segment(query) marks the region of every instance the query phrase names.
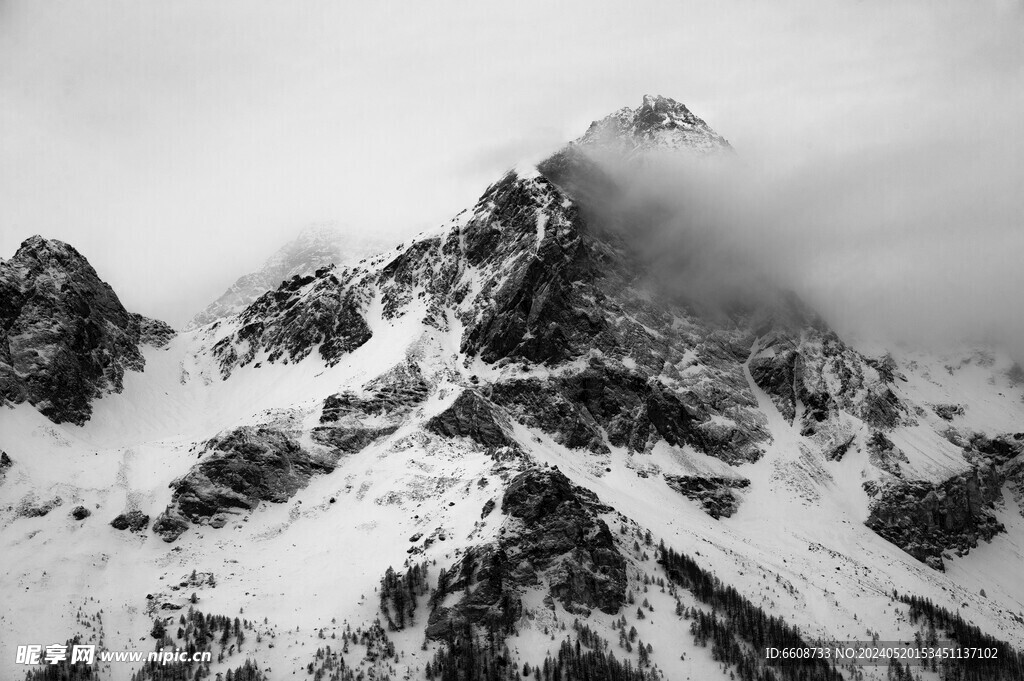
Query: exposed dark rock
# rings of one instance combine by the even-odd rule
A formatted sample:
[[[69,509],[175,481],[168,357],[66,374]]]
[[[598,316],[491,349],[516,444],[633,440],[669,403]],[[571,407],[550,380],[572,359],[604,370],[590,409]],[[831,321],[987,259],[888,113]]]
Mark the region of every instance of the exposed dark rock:
[[[514,441],[508,436],[503,428],[492,404],[474,390],[468,389],[463,391],[449,407],[426,422],[424,427],[429,431],[445,437],[467,437],[486,447],[505,447],[514,445]]]
[[[734,478],[715,476],[704,477],[687,475],[671,475],[665,474],[665,479],[668,485],[688,498],[701,504],[702,508],[713,518],[729,517],[735,513],[739,506],[740,500],[734,490],[746,488],[750,485],[750,480],[743,478]]]
[[[0,262],[0,400],[15,403],[27,401],[54,422],[84,423],[90,417],[92,400],[109,392],[121,392],[125,370],[141,371],[145,364],[138,345],[143,340],[140,319],[126,311],[111,287],[103,282],[85,258],[68,244],[35,236],[24,242],[11,260]],[[151,321],[147,327],[161,324]]]
[[[219,361],[222,375],[226,379],[236,367],[250,365],[261,351],[267,353],[267,362],[300,361],[318,347],[320,356],[330,365],[336,364],[341,357],[366,343],[372,334],[361,314],[369,295],[365,288],[354,281],[354,272],[329,268],[308,276],[296,276],[285,282],[276,290],[264,294],[237,316],[240,328],[216,342],[212,351]]]
[[[882,357],[877,359],[873,358],[865,358],[865,362],[877,371],[881,379],[886,383],[893,383],[896,377],[896,373],[897,365],[895,360],[892,355],[887,353]]]
[[[587,448],[596,453],[608,451],[595,418],[563,395],[556,385],[533,378],[504,381],[490,387],[490,399],[507,409],[514,417],[525,425],[537,428],[554,436],[555,440],[570,448]]]
[[[83,506],[79,505],[72,510],[71,515],[75,520],[83,520],[91,515],[91,513],[88,509]]]
[[[750,373],[755,383],[766,392],[784,418],[791,424],[796,415],[795,368],[797,354],[792,348],[769,356],[754,357],[749,364]]]
[[[443,638],[451,631],[462,631],[466,624],[507,632],[522,613],[521,590],[549,584],[549,593],[571,612],[586,613],[595,608],[610,614],[618,612],[626,596],[626,561],[618,552],[609,528],[597,515],[607,508],[600,505],[593,493],[573,485],[559,471],[534,468],[520,474],[510,482],[502,501],[502,512],[508,516],[502,536],[494,543],[471,548],[444,578],[432,600],[432,610],[427,628],[427,637],[435,639]],[[448,607],[440,606],[446,595],[463,591],[457,603]]]
[[[2,472],[9,468],[14,464],[6,452],[0,449],[0,472]]]
[[[867,447],[869,455],[869,462],[875,466],[898,478],[904,476],[899,463],[910,463],[908,458],[883,432],[875,430],[867,440]]]
[[[955,416],[964,416],[964,409],[962,405],[956,404],[934,404],[930,405],[935,414],[947,421],[952,421]]]
[[[391,416],[403,414],[426,398],[430,387],[424,379],[418,366],[413,363],[403,363],[363,386],[363,395],[358,395],[352,392],[343,392],[328,397],[324,402],[322,413],[320,423],[334,423],[347,416],[359,417],[384,415]]]
[[[859,415],[868,425],[878,428],[893,428],[899,425],[901,413],[905,408],[894,393],[888,386],[880,389],[868,391],[864,398]]]
[[[62,505],[63,501],[59,496],[44,502],[38,502],[33,494],[22,501],[17,510],[19,516],[28,518],[45,516],[55,508]]]
[[[397,426],[373,427],[319,426],[312,429],[311,436],[314,441],[325,446],[331,447],[341,452],[348,453],[358,452],[379,438],[389,435],[397,430]]]
[[[856,439],[856,435],[852,435],[829,448],[825,452],[825,459],[831,461],[841,461],[846,455]]]
[[[988,540],[1005,529],[992,514],[992,504],[1001,497],[1001,479],[992,465],[979,465],[967,473],[950,478],[938,484],[919,481],[898,481],[867,489],[872,498],[867,526],[884,538],[902,548],[916,558],[939,570],[943,570],[941,558],[943,552],[952,551],[961,554],[977,546],[979,539]]]
[[[487,304],[470,320],[463,337],[462,350],[490,362],[509,357],[544,363],[557,363],[586,353],[607,325],[602,307],[603,293],[595,297],[594,281],[604,276],[600,244],[585,232],[581,217],[573,204],[562,208],[564,199],[553,185],[542,177],[524,183],[513,171],[489,188],[483,197],[492,207],[485,220],[471,224],[464,232],[465,256],[470,264],[480,266],[502,261],[503,278],[490,281],[486,288]],[[551,229],[552,234],[538,241],[538,220],[548,220],[553,228],[564,223],[569,229]],[[546,207],[552,212],[542,217],[538,210]],[[529,247],[531,257],[521,257]]]
[[[700,427],[706,418],[689,407],[671,390],[658,381],[647,379],[638,372],[593,360],[587,369],[563,373],[545,382],[535,379],[507,380],[491,386],[490,398],[505,407],[521,422],[554,435],[559,442],[570,448],[587,448],[596,453],[608,452],[603,433],[611,445],[642,451],[660,438],[677,447],[688,444],[722,458],[743,458],[750,441],[745,434],[728,431],[720,433]]]
[[[786,420],[799,426],[802,435],[811,436],[820,431],[842,411],[858,417],[874,428],[890,429],[900,424],[906,409],[890,387],[895,364],[890,360],[870,361],[848,346],[815,315],[805,310],[799,301],[791,301],[791,314],[785,325],[773,327],[749,363],[751,377],[758,386],[765,391]],[[798,417],[798,406],[802,408],[799,414],[800,424],[793,423]]]
[[[144,530],[149,526],[150,516],[138,510],[133,510],[119,515],[112,520],[110,525],[116,529],[122,531],[127,529],[133,532],[139,532]]]
[[[131,313],[132,321],[138,325],[139,331],[139,342],[159,348],[165,347],[176,334],[175,330],[169,325],[162,321],[149,318],[137,313]]]
[[[331,463],[312,457],[293,438],[273,428],[247,426],[235,429],[225,436],[213,439],[208,443],[209,455],[198,463],[184,476],[171,483],[173,491],[171,504],[157,519],[154,528],[167,541],[174,541],[187,527],[187,521],[209,524],[214,527],[223,526],[231,514],[254,509],[262,500],[281,504],[307,485],[311,475],[332,471]]]
[[[174,541],[189,528],[189,523],[186,519],[175,511],[170,506],[165,511],[158,515],[153,524],[153,532],[161,537],[164,541],[169,543]]]
[[[969,438],[967,447],[968,453],[978,456],[990,458],[993,462],[1000,465],[1005,464],[1014,458],[1024,454],[1024,438],[1019,434],[1006,434],[995,436],[989,436],[979,433],[974,433]]]

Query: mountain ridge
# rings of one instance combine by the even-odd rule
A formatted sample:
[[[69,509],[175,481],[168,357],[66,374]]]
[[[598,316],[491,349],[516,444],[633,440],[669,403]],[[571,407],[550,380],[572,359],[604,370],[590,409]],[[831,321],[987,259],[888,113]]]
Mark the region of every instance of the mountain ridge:
[[[178,609],[236,613],[264,623],[210,668],[221,673],[253,658],[269,678],[288,673],[365,674],[427,678],[488,669],[502,678],[561,660],[582,665],[578,642],[625,679],[727,678],[742,667],[794,679],[783,668],[735,651],[761,645],[744,625],[778,615],[796,641],[859,639],[866,629],[896,640],[922,633],[892,590],[925,595],[1016,646],[1024,645],[1024,593],[1014,571],[1024,545],[1022,408],[1002,357],[978,351],[949,358],[918,354],[866,355],[844,341],[791,293],[774,291],[745,306],[704,305],[645,273],[646,256],[604,212],[621,179],[573,143],[533,169],[508,172],[443,228],[349,266],[326,266],[289,278],[233,315],[170,338],[163,348],[142,347],[147,372],[126,374],[123,393],[93,401],[91,418],[75,429],[53,424],[23,402],[1,412],[0,447],[11,456],[0,490],[0,541],[22,568],[1,577],[5,591],[49,596],[95,615],[102,602],[106,643],[126,645],[162,623],[173,636]],[[0,620],[0,649],[66,625],[19,596]],[[627,136],[640,119],[699,136],[698,156],[718,134],[704,132],[670,100],[647,99],[628,115]],[[810,669],[811,678],[861,677],[846,667]],[[91,508],[93,518],[63,517],[62,502]],[[709,652],[696,632],[713,630],[718,638]],[[60,543],[75,560],[48,560]],[[619,151],[630,159],[643,150],[631,140]],[[129,533],[107,524],[130,515]]]

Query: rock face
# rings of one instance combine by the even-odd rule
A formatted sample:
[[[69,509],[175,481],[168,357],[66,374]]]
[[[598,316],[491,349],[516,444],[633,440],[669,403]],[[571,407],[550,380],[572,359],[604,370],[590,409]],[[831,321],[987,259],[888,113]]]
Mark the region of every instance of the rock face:
[[[744,478],[729,478],[716,476],[704,477],[685,475],[665,475],[665,479],[668,485],[688,498],[701,504],[702,508],[713,518],[730,517],[739,507],[740,499],[734,490],[744,489],[750,485],[750,481]]]
[[[757,385],[766,392],[786,420],[800,427],[801,435],[812,436],[827,429],[841,411],[856,416],[875,428],[888,429],[900,424],[907,410],[890,387],[894,377],[885,367],[864,357],[848,346],[815,315],[809,311],[798,301],[791,299],[784,319],[775,321],[771,329],[763,338],[756,353],[749,361],[750,374]],[[798,404],[803,411],[797,413]]]
[[[868,456],[871,464],[897,478],[903,477],[901,463],[906,464],[909,460],[905,453],[901,450],[881,431],[873,431],[867,441]]]
[[[588,613],[593,607],[610,614],[618,612],[626,597],[626,561],[617,550],[608,526],[596,515],[604,510],[592,493],[573,485],[559,471],[531,468],[510,481],[500,508],[507,517],[501,538],[494,543],[472,548],[443,578],[433,599],[427,630],[428,638],[441,639],[453,631],[461,632],[468,625],[506,633],[522,612],[522,590],[547,583],[549,594],[571,612]],[[447,595],[463,594],[452,606],[441,606]]]
[[[311,434],[314,441],[342,453],[353,453],[361,450],[374,441],[395,432],[413,408],[424,400],[431,388],[423,377],[418,365],[410,361],[400,364],[364,385],[360,391],[345,391],[328,397],[323,404],[320,420],[321,425],[314,428]]]
[[[486,447],[500,447],[513,445],[514,441],[507,435],[492,405],[474,390],[466,390],[459,395],[451,406],[426,422],[425,428],[429,431],[445,437],[467,437]]]
[[[209,455],[194,466],[186,475],[172,483],[172,502],[154,524],[154,531],[168,541],[174,541],[188,526],[188,521],[222,527],[230,515],[255,508],[262,500],[281,504],[306,485],[312,475],[332,471],[332,464],[314,458],[285,433],[271,428],[242,427],[208,443]]]
[[[11,260],[0,262],[0,400],[16,403],[27,401],[54,422],[84,423],[91,415],[91,400],[108,392],[120,392],[125,370],[141,371],[145,364],[138,345],[168,332],[166,325],[127,312],[112,289],[102,281],[86,259],[66,243],[34,236],[23,243]]]
[[[110,525],[118,530],[129,530],[135,533],[143,531],[149,526],[150,516],[138,510],[133,510],[119,515],[112,520]]]
[[[943,570],[942,554],[947,551],[963,554],[976,547],[979,539],[989,540],[1004,529],[992,514],[992,503],[1001,497],[1002,480],[993,465],[977,465],[971,472],[950,478],[939,484],[916,481],[897,481],[879,486],[869,486],[868,491],[872,498],[869,517],[865,523],[877,533],[935,569]]]
[[[348,391],[331,396],[324,401],[320,423],[332,423],[342,421],[349,417],[359,420],[367,417],[386,416],[391,417],[403,415],[425,399],[431,387],[425,380],[418,365],[408,362],[399,365],[363,386],[362,394]]]
[[[761,452],[755,446],[761,432],[745,433],[738,430],[708,428],[709,414],[695,398],[690,404],[660,381],[650,379],[640,372],[593,358],[586,369],[568,371],[550,380],[527,379],[508,381],[492,385],[491,400],[508,408],[519,420],[553,434],[563,444],[572,448],[587,448],[595,452],[608,452],[608,444],[642,452],[660,439],[677,446],[690,445],[727,460],[756,460]]]
[[[266,292],[275,290],[284,282],[296,276],[307,276],[324,267],[353,265],[362,259],[386,248],[385,244],[371,240],[360,239],[351,235],[343,235],[332,225],[313,225],[301,231],[296,237],[265,261],[258,270],[240,277],[216,300],[199,313],[186,325],[185,330],[189,331],[241,312]]]
[[[214,344],[213,352],[219,361],[222,377],[227,378],[236,367],[249,365],[263,352],[267,361],[300,361],[318,347],[320,356],[330,365],[337,363],[341,357],[366,343],[372,334],[362,314],[369,299],[366,289],[354,285],[352,273],[346,269],[336,275],[334,270],[319,270],[315,276],[296,276],[274,291],[264,294],[238,316],[238,329]]]
[[[131,313],[132,318],[139,328],[139,342],[159,348],[165,347],[176,334],[173,328],[164,322],[146,317],[140,314],[135,313]]]
[[[312,439],[319,444],[333,449],[341,453],[354,453],[360,451],[373,442],[382,437],[392,434],[397,430],[397,426],[368,427],[354,426],[317,426],[311,432]]]

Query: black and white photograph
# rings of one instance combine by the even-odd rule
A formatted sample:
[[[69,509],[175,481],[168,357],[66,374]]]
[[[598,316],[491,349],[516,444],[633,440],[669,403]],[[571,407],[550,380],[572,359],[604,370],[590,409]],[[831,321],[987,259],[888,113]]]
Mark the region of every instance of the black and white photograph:
[[[1024,681],[1024,0],[563,1],[0,0],[0,681]]]

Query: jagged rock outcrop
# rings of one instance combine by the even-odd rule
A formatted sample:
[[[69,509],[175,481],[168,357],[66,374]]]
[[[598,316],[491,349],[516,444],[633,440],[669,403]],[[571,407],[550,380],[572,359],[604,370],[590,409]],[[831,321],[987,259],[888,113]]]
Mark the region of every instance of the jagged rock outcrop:
[[[78,520],[83,520],[91,516],[91,511],[83,506],[79,505],[74,508],[70,514],[73,519]]]
[[[132,321],[138,325],[139,329],[139,342],[159,348],[165,347],[176,334],[175,330],[169,325],[162,321],[149,318],[137,313],[131,313]]]
[[[317,443],[341,453],[354,453],[360,451],[378,439],[394,433],[397,429],[397,425],[392,425],[376,427],[332,425],[330,426],[318,426],[312,429],[311,434],[312,439]]]
[[[411,410],[425,400],[431,388],[424,378],[418,365],[413,362],[404,362],[365,384],[360,391],[345,391],[325,398],[321,412],[320,425],[312,429],[311,436],[314,441],[342,453],[353,453],[361,450],[376,440],[391,434],[403,423]]]
[[[362,314],[370,295],[367,287],[356,284],[352,271],[327,268],[308,276],[295,276],[276,290],[264,294],[235,318],[236,327],[213,345],[213,354],[218,360],[222,377],[227,378],[236,367],[250,365],[262,352],[269,362],[302,360],[317,348],[320,356],[329,366],[337,363],[341,357],[367,342],[373,335]]]
[[[6,452],[0,449],[0,480],[2,480],[7,470],[13,466],[13,462]]]
[[[149,526],[150,516],[138,510],[133,510],[118,515],[111,521],[110,525],[120,531],[129,530],[134,533],[143,531]]]
[[[320,423],[334,423],[349,417],[359,420],[365,417],[384,416],[393,417],[405,414],[414,406],[422,402],[429,392],[430,386],[423,377],[419,365],[409,362],[399,365],[364,385],[361,394],[348,391],[330,396],[324,401]]]
[[[834,422],[840,411],[861,419],[874,428],[890,429],[901,423],[907,410],[891,388],[893,374],[890,366],[864,357],[847,345],[815,315],[805,309],[802,303],[790,299],[789,318],[781,325],[767,332],[748,364],[752,379],[769,397],[786,420],[800,427],[801,435],[812,436],[828,428],[828,423]]]
[[[903,471],[901,465],[909,463],[909,459],[882,431],[873,431],[867,440],[867,446],[869,462],[876,467],[897,478],[903,477]]]
[[[989,540],[1005,528],[992,514],[992,504],[1001,497],[1002,479],[992,464],[982,464],[963,474],[952,477],[938,484],[921,481],[895,481],[879,485],[865,485],[871,498],[870,512],[866,525],[883,537],[937,570],[943,570],[942,554],[951,551],[960,555],[977,546],[979,539]]]
[[[170,484],[173,491],[171,503],[154,524],[154,531],[168,541],[173,541],[188,527],[189,521],[219,527],[225,524],[230,515],[253,509],[262,501],[282,503],[308,484],[311,475],[333,471],[333,463],[315,457],[304,450],[293,438],[278,429],[246,426],[206,443],[209,453],[184,476]]]
[[[733,400],[726,398],[715,404],[708,393],[701,395],[688,391],[681,394],[662,381],[650,378],[640,371],[593,358],[585,369],[569,370],[545,380],[533,378],[507,380],[488,386],[491,400],[507,409],[517,420],[551,434],[562,444],[571,448],[585,448],[596,453],[608,452],[608,445],[642,452],[660,439],[677,446],[689,445],[730,462],[758,460],[762,452],[758,445],[768,436],[754,419],[744,427],[713,422],[710,416]],[[740,416],[740,409],[733,409],[732,414]]]
[[[686,497],[699,503],[708,515],[716,519],[723,517],[730,517],[738,510],[740,499],[735,491],[748,487],[750,483],[749,479],[714,476],[673,475],[665,474],[665,479],[668,485]]]
[[[503,418],[497,414],[493,405],[474,390],[468,389],[463,391],[449,407],[426,422],[424,429],[444,437],[466,437],[486,447],[507,447],[514,445],[514,440],[510,438],[501,422]]]
[[[426,631],[428,638],[442,639],[452,631],[461,632],[468,625],[506,633],[522,613],[522,591],[547,585],[549,595],[571,612],[587,613],[594,608],[610,614],[618,612],[626,597],[626,560],[617,550],[609,528],[597,515],[605,509],[591,492],[575,486],[556,469],[532,468],[516,476],[510,483],[502,499],[501,510],[507,517],[501,536],[496,542],[471,548],[457,564],[441,578],[431,604],[431,612]],[[452,606],[441,605],[447,595],[461,593],[461,597]]]
[[[0,400],[16,403],[27,401],[54,422],[84,423],[90,417],[92,400],[108,392],[120,392],[125,370],[142,371],[145,363],[138,345],[153,337],[154,330],[166,325],[127,312],[109,285],[102,281],[87,260],[72,247],[62,242],[35,236],[25,241],[10,260],[0,262]]]

